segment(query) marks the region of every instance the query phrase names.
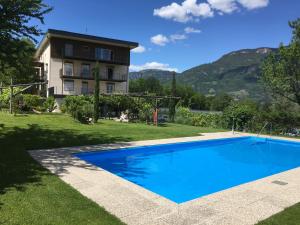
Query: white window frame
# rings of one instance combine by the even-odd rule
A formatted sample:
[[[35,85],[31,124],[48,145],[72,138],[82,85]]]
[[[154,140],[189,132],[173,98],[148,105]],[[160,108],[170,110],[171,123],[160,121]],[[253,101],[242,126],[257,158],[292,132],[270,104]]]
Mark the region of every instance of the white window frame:
[[[69,76],[74,76],[74,67],[73,63],[69,62],[64,62],[63,67],[64,71],[63,69],[64,75]],[[66,72],[68,71],[65,69],[69,66],[72,66],[70,67],[71,69],[71,73],[70,74]]]
[[[64,84],[63,82],[64,86],[64,91],[71,92],[73,92],[75,89],[75,84],[74,80],[64,80]],[[70,86],[68,85],[71,84]]]

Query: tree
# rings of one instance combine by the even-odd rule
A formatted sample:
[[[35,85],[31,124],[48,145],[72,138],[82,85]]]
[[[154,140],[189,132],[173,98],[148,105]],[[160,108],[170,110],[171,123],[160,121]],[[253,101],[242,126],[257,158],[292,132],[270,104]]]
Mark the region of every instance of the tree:
[[[94,110],[93,117],[94,123],[98,123],[97,122],[99,118],[99,97],[100,93],[98,92],[100,92],[99,87],[99,64],[97,61],[94,71],[95,86],[94,89]]]
[[[28,39],[22,39],[14,42],[15,50],[14,49],[15,54],[14,55],[15,59],[14,63],[10,65],[10,64],[1,61],[0,79],[3,83],[7,85],[10,84],[10,79],[13,78],[13,81],[19,83],[26,83],[38,81],[38,77],[36,76],[36,72],[34,68],[34,59],[33,59],[35,51],[35,47],[33,43],[33,42]]]
[[[30,25],[32,20],[36,20],[44,24],[44,15],[53,9],[42,2],[42,0],[0,0],[0,71],[3,77],[5,73],[10,67],[18,70],[22,70],[23,64],[17,65],[16,66],[16,62],[22,62],[24,55],[20,55],[20,48],[24,53],[28,50],[28,54],[32,53],[30,48],[29,51],[27,48],[28,46],[26,42],[22,41],[23,38],[26,38],[36,42],[35,37],[41,35],[42,31],[38,27],[37,25]]]
[[[159,80],[153,77],[149,77],[147,78],[138,78],[140,79],[130,81],[129,86],[129,91],[132,93],[143,93],[147,92],[149,93],[153,93],[157,95],[163,95],[163,86],[161,85]]]
[[[258,113],[258,109],[256,103],[252,101],[248,100],[238,102],[232,101],[228,107],[224,110],[223,115],[224,120],[227,124],[227,128],[231,128],[233,123],[235,124],[235,128],[239,130],[242,130],[246,128],[252,120]]]
[[[169,108],[169,118],[171,122],[174,122],[175,118],[176,111],[175,106],[176,108],[176,99],[172,98],[174,99],[170,99]],[[171,91],[172,97],[176,97],[176,81],[175,72],[173,72],[172,84]]]
[[[233,99],[231,96],[225,93],[217,95],[212,98],[210,106],[210,110],[221,111],[223,111],[226,107],[230,105],[230,104]]]
[[[262,77],[265,83],[270,89],[275,96],[281,96],[287,99],[300,105],[300,19],[289,23],[290,26],[293,30],[293,37],[290,44],[286,46],[281,45],[277,53],[273,53],[268,56],[264,62],[262,66]]]

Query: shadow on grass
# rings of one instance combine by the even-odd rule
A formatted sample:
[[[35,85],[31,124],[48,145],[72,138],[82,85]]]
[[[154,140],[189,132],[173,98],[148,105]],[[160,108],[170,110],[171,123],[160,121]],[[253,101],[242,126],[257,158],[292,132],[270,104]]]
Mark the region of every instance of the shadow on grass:
[[[44,128],[37,124],[29,124],[27,128],[14,127],[12,128],[1,126],[0,133],[0,196],[11,189],[16,189],[19,191],[24,191],[27,184],[42,185],[41,178],[45,175],[51,175],[49,171],[45,169],[32,158],[27,151],[27,150],[56,148],[87,145],[118,142],[131,140],[123,137],[111,136],[101,133],[97,136],[93,135],[79,133],[75,130],[56,130]],[[54,161],[59,154],[58,152],[54,152],[52,156]],[[66,157],[64,164],[67,165],[71,163]]]

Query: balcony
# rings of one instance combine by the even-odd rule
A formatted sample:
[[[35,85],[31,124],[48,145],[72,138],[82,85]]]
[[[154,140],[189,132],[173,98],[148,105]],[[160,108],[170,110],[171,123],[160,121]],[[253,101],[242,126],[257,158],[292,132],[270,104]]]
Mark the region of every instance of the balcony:
[[[66,55],[63,51],[63,59],[81,60],[95,62],[97,61],[101,63],[105,63],[119,65],[129,65],[128,59],[126,58],[118,57],[114,56],[113,58],[109,60],[99,59],[95,57],[94,53],[87,54],[83,54],[80,52],[75,51],[72,55]]]
[[[60,76],[61,78],[72,79],[88,80],[94,80],[94,78],[92,74],[88,74],[74,73],[72,75],[66,74],[65,75],[63,69],[60,69]]]
[[[81,94],[84,95],[92,95],[94,93],[94,89],[82,88],[81,89]]]
[[[75,73],[77,72],[73,73],[73,75],[68,75],[63,73],[63,69],[60,69],[60,76],[61,78],[70,79],[90,80],[94,80],[94,77],[92,73],[88,74]],[[113,76],[109,76],[108,74],[100,74],[100,78],[99,76],[100,81],[104,81],[119,82],[126,82],[127,80],[127,74],[113,74]]]

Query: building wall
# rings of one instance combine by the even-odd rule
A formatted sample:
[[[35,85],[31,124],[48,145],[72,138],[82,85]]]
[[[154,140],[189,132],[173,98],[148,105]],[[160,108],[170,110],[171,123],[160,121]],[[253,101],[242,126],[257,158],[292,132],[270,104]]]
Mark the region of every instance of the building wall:
[[[93,92],[95,83],[94,80],[78,79],[72,79],[72,77],[64,78],[60,78],[63,70],[63,66],[62,59],[51,58],[51,75],[49,81],[49,87],[54,87],[54,93],[58,95],[78,95],[82,94],[81,90],[82,86],[82,81],[88,82],[88,88],[90,92]],[[118,65],[113,65],[101,63],[99,65],[100,73],[100,77],[105,77],[107,73],[107,67],[114,67],[114,76],[121,76],[125,75],[128,81],[128,66]],[[100,79],[100,93],[106,93],[106,83],[115,83],[115,93],[127,93],[128,87],[127,82],[123,82],[105,81]],[[81,66],[82,63],[89,63],[91,70],[95,67],[95,63],[91,62],[76,60],[63,60],[66,62],[73,62],[73,72],[75,76],[80,76]],[[74,91],[64,91],[63,80],[74,80]]]
[[[73,46],[73,57],[76,58],[84,59],[95,60],[95,48],[103,48],[112,50],[113,54],[113,58],[112,62],[120,63],[128,66],[130,63],[130,50],[129,48],[111,45],[101,44],[90,42],[86,42],[66,39],[54,37],[50,40],[52,46],[51,51],[51,57],[58,58],[63,58],[64,56],[64,50],[65,44],[72,44]],[[83,50],[86,47],[88,47],[88,51]]]
[[[51,63],[51,47],[49,43],[45,48],[43,52],[38,60],[39,62],[44,63],[44,70],[45,80],[48,80],[48,82],[50,77],[51,71],[50,65]],[[46,88],[50,87],[49,86],[49,82],[47,86]]]

